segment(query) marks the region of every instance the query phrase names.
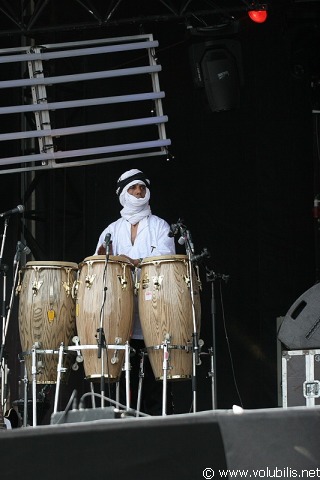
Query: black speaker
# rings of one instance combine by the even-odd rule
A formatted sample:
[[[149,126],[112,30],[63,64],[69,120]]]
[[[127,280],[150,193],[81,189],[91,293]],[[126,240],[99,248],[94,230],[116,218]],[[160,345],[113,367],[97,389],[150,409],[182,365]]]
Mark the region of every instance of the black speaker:
[[[320,348],[320,283],[317,283],[298,298],[290,308],[284,318],[278,333],[278,338],[289,350],[300,349],[305,349]]]
[[[121,418],[120,412],[116,411],[114,407],[107,407],[103,408],[96,408],[75,410],[71,410],[67,412],[57,412],[52,414],[51,419],[51,424],[75,423],[82,422],[110,419]]]
[[[196,87],[205,91],[206,97],[212,112],[217,112],[234,109],[240,106],[240,87],[242,80],[242,74],[239,69],[241,64],[240,57],[241,53],[239,44],[236,41],[226,40],[220,41],[209,41],[202,43],[196,43],[190,46],[189,55],[192,69],[193,81]]]

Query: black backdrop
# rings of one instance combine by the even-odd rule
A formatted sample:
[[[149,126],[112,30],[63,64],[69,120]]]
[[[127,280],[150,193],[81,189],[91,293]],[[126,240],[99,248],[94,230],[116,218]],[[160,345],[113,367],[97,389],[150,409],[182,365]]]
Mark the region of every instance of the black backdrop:
[[[182,218],[192,234],[197,254],[204,246],[211,252],[207,265],[212,272],[229,275],[229,282],[208,282],[203,267],[201,273],[203,282],[202,301],[202,332],[205,352],[215,343],[218,408],[229,408],[235,403],[247,408],[275,407],[278,403],[277,380],[277,317],[284,315],[295,300],[316,281],[316,259],[317,242],[312,212],[314,197],[319,190],[314,150],[312,78],[317,77],[319,64],[313,57],[313,42],[304,41],[303,33],[285,22],[280,13],[262,25],[245,23],[238,37],[241,47],[241,58],[236,59],[244,77],[240,87],[240,106],[231,110],[216,112],[211,111],[203,91],[196,88],[192,78],[192,65],[189,58],[190,39],[184,27],[176,24],[151,24],[143,27],[159,41],[158,58],[162,68],[160,83],[165,92],[164,109],[169,118],[167,133],[172,142],[169,158],[149,158],[36,173],[32,184],[25,185],[25,174],[6,174],[0,176],[2,212],[24,202],[27,188],[36,194],[35,217],[37,236],[32,251],[36,260],[53,260],[79,262],[93,254],[100,231],[119,216],[119,205],[115,193],[115,181],[128,168],[141,168],[151,178],[151,205],[153,213],[163,217],[171,224]],[[17,356],[20,351],[16,309],[17,297],[5,343],[10,371],[11,401],[18,397],[19,364]],[[211,384],[208,358],[204,356],[198,372],[199,410],[211,409]],[[9,225],[3,259],[10,267],[22,227],[21,219],[12,216]],[[191,398],[190,384],[176,385],[181,411],[189,411]],[[60,33],[58,41],[80,40],[96,35],[89,32]],[[119,27],[112,36],[137,34],[135,27]],[[217,312],[212,316],[212,285]],[[7,298],[11,294],[10,269]],[[46,42],[58,40],[52,33]],[[8,39],[2,39],[4,49],[8,46]],[[196,41],[213,40],[210,36]]]

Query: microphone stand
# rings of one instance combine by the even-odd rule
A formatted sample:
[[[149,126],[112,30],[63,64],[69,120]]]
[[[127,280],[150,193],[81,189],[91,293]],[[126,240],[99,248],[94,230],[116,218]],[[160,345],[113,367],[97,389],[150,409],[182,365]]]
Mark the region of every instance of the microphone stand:
[[[206,267],[206,281],[211,283],[211,308],[212,328],[212,332],[213,340],[212,347],[209,351],[211,358],[211,378],[212,400],[212,410],[216,409],[217,405],[216,384],[216,356],[215,333],[216,306],[215,295],[214,283],[217,279],[221,279],[228,283],[229,275],[222,274],[216,273]]]
[[[4,225],[4,230],[2,236],[1,248],[0,253],[0,271],[2,282],[2,288],[3,292],[2,296],[1,319],[0,323],[1,335],[0,360],[0,367],[2,371],[1,379],[1,406],[4,402],[4,379],[5,363],[3,360],[5,344],[5,340],[4,331],[5,327],[6,307],[6,284],[8,268],[8,265],[2,263],[4,247],[6,238],[6,234],[8,226],[9,218],[5,218]]]
[[[106,249],[105,262],[103,274],[103,299],[101,308],[100,313],[100,325],[97,331],[98,335],[97,336],[98,348],[97,353],[98,351],[98,358],[101,359],[101,380],[100,384],[101,396],[101,408],[105,407],[104,406],[105,390],[104,362],[104,352],[106,355],[108,354],[106,350],[107,349],[104,330],[103,327],[104,313],[104,309],[106,298],[107,287],[106,283],[107,273],[107,269],[109,257],[110,243],[110,237],[108,242],[106,240]]]
[[[19,268],[20,256],[20,250],[17,250],[14,263],[14,276],[9,305],[7,311],[6,318],[3,327],[3,338],[1,346],[0,355],[0,365],[2,366],[3,355],[5,349],[6,339],[10,318],[13,305],[14,301],[14,296],[17,280]],[[2,388],[1,392],[5,392],[5,377],[6,376],[2,375]],[[5,358],[3,364],[3,373],[5,370]],[[2,399],[3,405],[5,401],[4,395]]]
[[[192,353],[193,357],[192,368],[192,384],[193,406],[193,412],[197,412],[197,400],[196,393],[197,395],[196,374],[196,366],[200,364],[199,337],[199,335],[197,331],[196,318],[194,299],[193,272],[192,257],[194,253],[194,248],[190,231],[186,229],[185,225],[180,225],[180,232],[181,236],[184,240],[186,251],[188,258],[190,277],[190,289],[192,309],[193,328],[192,339]]]

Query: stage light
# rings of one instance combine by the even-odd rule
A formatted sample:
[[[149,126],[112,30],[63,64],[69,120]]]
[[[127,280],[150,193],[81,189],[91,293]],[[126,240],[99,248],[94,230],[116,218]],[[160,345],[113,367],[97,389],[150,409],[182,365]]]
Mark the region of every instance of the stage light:
[[[267,6],[268,5],[257,2],[253,2],[255,3],[250,4],[248,11],[248,15],[251,20],[256,23],[263,23],[266,21],[268,14],[267,10]]]

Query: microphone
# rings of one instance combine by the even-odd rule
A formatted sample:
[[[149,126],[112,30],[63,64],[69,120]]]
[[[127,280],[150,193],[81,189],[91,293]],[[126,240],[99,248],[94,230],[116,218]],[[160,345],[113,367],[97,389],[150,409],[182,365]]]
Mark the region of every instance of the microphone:
[[[21,250],[19,251],[26,254],[27,255],[31,253],[31,252],[30,248],[27,245],[20,241],[18,241],[17,244],[17,249]]]
[[[177,234],[179,227],[179,225],[177,224],[171,224],[170,229],[168,235],[168,237],[173,237]]]
[[[30,254],[31,252],[30,248],[22,242],[20,241],[17,242],[16,252],[13,264],[16,265],[20,260],[21,253],[23,253],[26,255]]]
[[[109,255],[109,251],[111,240],[111,233],[107,233],[104,240],[103,245],[104,245],[106,249],[106,253],[107,257]]]
[[[16,213],[23,213],[25,209],[23,205],[18,205],[17,207],[8,211],[1,213],[0,212],[0,217],[4,217],[9,216]]]
[[[105,247],[109,246],[111,241],[111,234],[109,233],[107,233],[104,240],[103,245]]]
[[[168,236],[172,238],[173,237],[178,233],[179,229],[182,225],[183,220],[179,218],[176,224],[171,224],[170,229],[168,235]]]

